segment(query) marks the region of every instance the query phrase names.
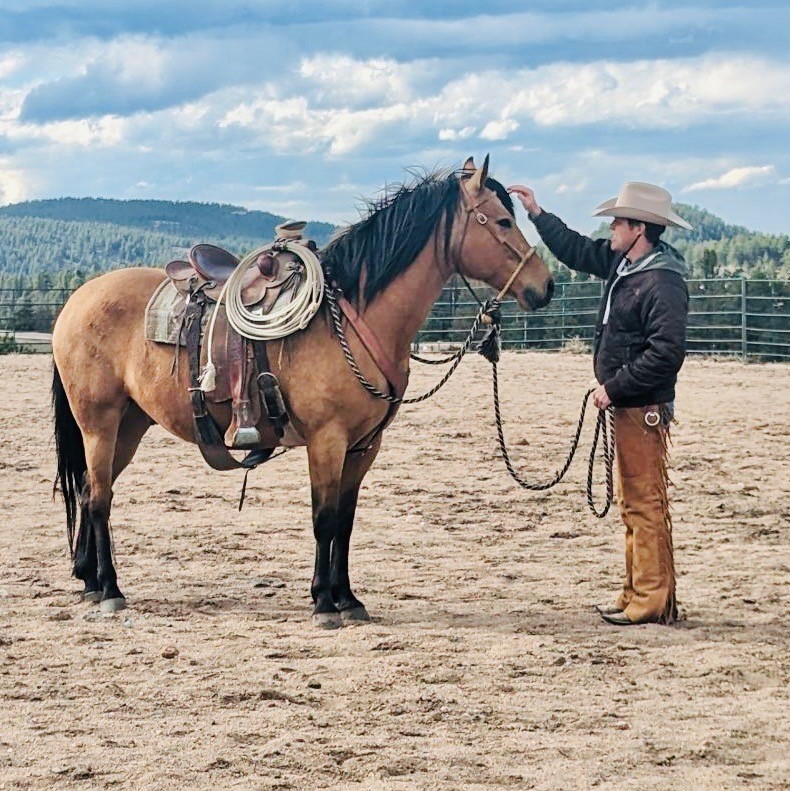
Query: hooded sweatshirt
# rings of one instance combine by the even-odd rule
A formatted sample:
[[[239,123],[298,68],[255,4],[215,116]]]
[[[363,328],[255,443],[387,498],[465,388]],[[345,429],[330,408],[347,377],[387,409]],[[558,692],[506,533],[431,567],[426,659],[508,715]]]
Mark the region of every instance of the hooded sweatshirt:
[[[595,330],[594,367],[598,381],[603,384],[613,404],[620,407],[639,407],[674,401],[677,375],[685,357],[688,293],[684,278],[686,267],[680,252],[661,241],[645,256],[632,262],[613,250],[608,239],[591,239],[570,229],[555,215],[542,211],[533,221],[544,243],[559,260],[570,268],[598,276],[606,281]]]

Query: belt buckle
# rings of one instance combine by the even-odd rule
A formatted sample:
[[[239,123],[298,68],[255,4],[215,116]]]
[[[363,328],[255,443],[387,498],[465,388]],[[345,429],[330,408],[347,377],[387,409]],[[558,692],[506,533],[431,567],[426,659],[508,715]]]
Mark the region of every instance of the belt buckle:
[[[650,427],[654,427],[658,425],[661,419],[661,417],[658,411],[651,410],[644,413],[644,421],[646,425]]]

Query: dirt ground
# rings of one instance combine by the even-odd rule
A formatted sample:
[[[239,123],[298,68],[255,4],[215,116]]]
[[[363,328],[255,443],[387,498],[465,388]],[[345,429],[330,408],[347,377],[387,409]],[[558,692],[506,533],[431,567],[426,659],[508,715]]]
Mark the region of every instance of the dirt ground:
[[[790,522],[790,366],[691,359],[682,371],[672,457],[676,560],[684,621],[676,626],[610,627],[591,608],[613,599],[622,576],[622,531],[616,511],[599,522],[588,512],[582,491],[587,465],[579,458],[565,483],[545,496],[523,492],[510,480],[496,452],[488,363],[472,355],[434,400],[402,409],[363,488],[352,550],[352,580],[374,621],[329,632],[311,626],[309,591],[313,552],[305,453],[297,449],[251,475],[246,506],[237,512],[241,475],[209,471],[196,450],[153,428],[115,489],[113,527],[118,572],[130,609],[107,617],[79,599],[80,584],[70,577],[62,505],[50,497],[54,463],[48,401],[50,362],[45,356],[0,357],[0,477],[4,494],[0,562],[0,789],[37,789],[769,789],[790,788],[790,629],[788,526]],[[546,480],[564,457],[591,367],[587,356],[509,353],[499,365],[507,433],[516,465]],[[412,392],[422,391],[438,374],[415,364]]]

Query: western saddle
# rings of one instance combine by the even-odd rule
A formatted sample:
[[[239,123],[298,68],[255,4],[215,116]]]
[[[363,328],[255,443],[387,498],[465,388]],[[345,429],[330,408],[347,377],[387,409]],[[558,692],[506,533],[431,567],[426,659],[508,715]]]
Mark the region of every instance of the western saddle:
[[[206,461],[216,469],[230,469],[241,466],[250,468],[266,460],[275,448],[262,448],[262,438],[258,426],[262,417],[272,426],[278,439],[282,439],[289,418],[277,379],[270,370],[265,342],[251,340],[239,334],[229,325],[224,307],[216,304],[228,279],[239,265],[239,260],[228,251],[211,244],[196,244],[189,252],[188,260],[173,260],[164,268],[184,304],[179,339],[186,347],[190,365],[190,393],[198,445]],[[241,282],[241,299],[244,306],[266,314],[278,300],[288,302],[298,290],[303,270],[301,262],[293,252],[278,251],[278,242],[300,241],[305,222],[291,222],[277,226],[275,243],[259,255],[255,263],[248,268]],[[232,408],[231,423],[223,438],[205,402],[218,404],[230,400]],[[209,357],[216,370],[216,385],[204,393],[201,380],[201,368]],[[217,315],[212,316],[213,331],[202,338],[201,328],[205,324],[204,315],[212,306]],[[232,457],[227,448],[251,450],[241,463]],[[315,252],[316,246],[312,241],[301,242]]]

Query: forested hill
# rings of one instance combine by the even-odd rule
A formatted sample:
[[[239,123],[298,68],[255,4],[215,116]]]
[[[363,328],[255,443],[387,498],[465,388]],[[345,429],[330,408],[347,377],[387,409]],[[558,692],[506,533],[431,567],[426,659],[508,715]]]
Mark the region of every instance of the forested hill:
[[[58,200],[30,201],[0,208],[0,287],[76,287],[89,276],[108,269],[137,264],[161,265],[182,254],[196,242],[216,243],[241,256],[273,238],[274,227],[285,219],[269,213],[228,205],[159,201],[63,198]],[[690,277],[735,277],[790,278],[790,236],[762,234],[726,222],[700,207],[679,204],[674,208],[695,227],[692,232],[669,229],[663,237],[680,250],[688,262]],[[308,223],[307,235],[323,246],[335,228],[327,223]],[[560,280],[580,277],[555,263]],[[595,235],[605,235],[608,224],[602,224]]]
[[[675,247],[682,253],[689,267],[689,275],[694,278],[737,277],[790,279],[790,235],[784,234],[774,235],[752,231],[742,226],[727,224],[719,217],[699,207],[683,204],[674,204],[673,209],[693,226],[692,232],[669,227],[661,238]],[[594,236],[601,237],[608,236],[608,220],[597,229]]]
[[[117,267],[138,264],[162,265],[198,242],[215,243],[241,255],[274,238],[274,227],[286,218],[272,214],[229,205],[160,201],[63,198],[55,200],[34,201],[0,207],[0,284],[27,285],[42,278],[50,285],[72,287],[94,273]],[[321,246],[328,240],[335,227],[329,224],[312,222],[307,225],[306,234]]]

